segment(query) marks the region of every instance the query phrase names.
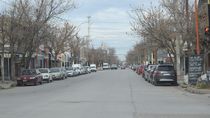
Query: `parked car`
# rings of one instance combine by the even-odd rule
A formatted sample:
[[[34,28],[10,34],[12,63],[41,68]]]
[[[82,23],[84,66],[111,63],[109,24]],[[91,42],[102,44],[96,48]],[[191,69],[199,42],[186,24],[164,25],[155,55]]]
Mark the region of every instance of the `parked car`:
[[[42,84],[42,79],[43,79],[41,74],[38,69],[26,69],[21,72],[21,76],[17,79],[17,84],[20,85],[35,85],[35,86],[39,84]]]
[[[123,65],[122,64],[121,69],[126,69],[126,67],[127,66]]]
[[[76,74],[76,73],[73,68],[74,67],[68,67],[66,68],[67,76],[70,77],[77,75]]]
[[[136,71],[137,74],[140,75],[140,69],[142,65],[138,65],[140,66],[137,66]]]
[[[147,66],[145,65],[141,65],[139,69],[139,72],[142,76],[144,72],[144,68]]]
[[[103,67],[102,65],[103,69],[104,70],[109,70],[110,68],[110,67],[109,63],[103,63]]]
[[[152,68],[154,68],[155,65],[150,64],[146,66],[148,67],[146,68],[145,69],[144,77],[146,81],[149,81]]]
[[[68,75],[66,70],[67,69],[63,67],[62,66],[61,71],[64,76],[64,79],[68,77]]]
[[[81,71],[79,67],[73,67],[73,68],[75,72],[76,77],[77,76],[81,74]]]
[[[171,83],[173,85],[177,85],[177,79],[176,72],[173,65],[167,64],[159,64],[161,65],[157,65],[154,71],[153,75],[152,84],[157,85],[161,83]]]
[[[134,71],[136,71],[137,67],[137,65],[133,65],[132,67],[131,65],[131,69]]]
[[[48,83],[53,81],[52,76],[49,69],[47,68],[40,68],[38,69],[42,76],[43,80],[44,81],[48,82]]]
[[[97,71],[96,64],[90,64],[91,73],[92,72],[96,72]]]
[[[65,79],[65,74],[63,73],[61,68],[52,68],[51,67],[50,72],[52,76],[53,80],[58,80]]]
[[[146,81],[145,77],[145,73],[147,69],[147,66],[145,65],[142,71],[142,76]]]
[[[112,64],[111,66],[111,70],[115,70],[113,69],[117,70],[118,68],[116,64]]]
[[[85,72],[87,72],[85,67],[82,66],[80,69],[81,71],[80,70],[81,73],[79,74],[88,74]]]
[[[89,66],[85,66],[87,73],[91,73],[91,68]]]
[[[148,82],[152,83],[153,81],[153,75],[157,65],[152,65],[152,66],[149,72]]]

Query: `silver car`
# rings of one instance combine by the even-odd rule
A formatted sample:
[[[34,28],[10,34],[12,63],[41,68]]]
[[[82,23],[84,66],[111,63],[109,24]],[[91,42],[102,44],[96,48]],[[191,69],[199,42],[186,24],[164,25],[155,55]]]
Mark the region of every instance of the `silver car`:
[[[67,76],[70,77],[77,75],[76,74],[76,73],[72,67],[68,67],[67,69],[66,67]]]
[[[58,80],[65,79],[65,74],[63,73],[61,68],[52,68],[51,67],[50,72],[52,76],[53,80]]]
[[[39,73],[40,71],[43,79],[43,81],[49,82],[48,83],[53,81],[52,76],[49,69],[47,68],[39,68],[38,71],[39,69]]]

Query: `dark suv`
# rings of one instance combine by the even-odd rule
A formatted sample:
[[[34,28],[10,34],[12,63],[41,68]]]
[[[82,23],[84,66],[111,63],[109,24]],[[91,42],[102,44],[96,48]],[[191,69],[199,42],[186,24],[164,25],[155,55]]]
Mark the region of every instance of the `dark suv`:
[[[173,65],[167,64],[159,64],[161,65],[157,65],[154,69],[154,70],[151,80],[152,78],[152,84],[157,85],[161,83],[171,83],[173,85],[177,85],[177,81],[176,72]]]

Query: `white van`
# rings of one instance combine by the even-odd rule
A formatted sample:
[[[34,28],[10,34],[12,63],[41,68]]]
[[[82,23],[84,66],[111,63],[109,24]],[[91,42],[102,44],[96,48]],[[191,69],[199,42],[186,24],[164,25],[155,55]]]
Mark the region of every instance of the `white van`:
[[[109,64],[107,63],[103,63],[103,70],[107,70],[110,69]]]
[[[90,64],[91,73],[92,72],[96,72],[97,71],[96,64]]]

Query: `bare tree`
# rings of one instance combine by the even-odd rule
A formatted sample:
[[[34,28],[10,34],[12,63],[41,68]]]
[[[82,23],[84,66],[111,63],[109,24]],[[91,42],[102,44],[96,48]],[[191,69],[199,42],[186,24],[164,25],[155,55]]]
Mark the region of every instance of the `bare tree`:
[[[51,29],[52,33],[51,31],[51,36],[52,36],[49,40],[50,46],[53,50],[55,54],[54,57],[55,55],[55,59],[57,62],[57,59],[58,61],[57,56],[60,54],[71,49],[71,45],[70,45],[73,41],[76,34],[75,33],[75,29],[76,27],[72,25],[68,24],[70,23],[65,23],[63,27],[62,28],[58,28],[54,27],[55,28]]]
[[[1,58],[1,79],[4,83],[5,79],[4,68],[4,58],[5,50],[5,46],[8,42],[7,41],[7,36],[5,32],[5,31],[7,28],[6,24],[7,20],[6,16],[4,15],[6,14],[2,14],[1,16],[0,14],[0,44]]]
[[[12,77],[14,80],[15,74],[15,69],[16,55],[19,51],[23,52],[22,61],[27,69],[29,67],[30,61],[34,52],[35,52],[37,47],[43,42],[42,34],[43,30],[50,22],[61,14],[66,12],[67,11],[72,9],[75,7],[72,0],[61,0],[63,1],[57,0],[18,0],[13,3],[13,4],[10,10],[9,9],[8,15],[10,18],[8,21],[8,28],[6,32],[8,36],[8,39],[10,47],[12,72]]]
[[[186,16],[184,6],[185,5],[183,1],[178,1],[176,6],[175,4],[174,6],[174,0],[161,0],[161,5],[157,7],[151,6],[151,8],[147,9],[140,7],[134,10],[134,13],[130,15],[133,19],[133,22],[131,23],[133,31],[135,31],[137,34],[142,36],[148,44],[150,44],[155,45],[168,51],[169,54],[176,56],[176,52],[175,47],[176,47],[175,42],[177,40],[181,40],[181,46],[180,44],[181,49],[183,49],[185,42],[195,38],[193,27],[194,27],[194,21],[193,23],[194,17],[190,17],[189,19],[189,23],[192,24],[191,27],[188,27],[190,31],[191,32],[186,33],[187,29]],[[193,10],[191,6],[190,13],[193,14]],[[179,37],[181,38],[176,38]]]

